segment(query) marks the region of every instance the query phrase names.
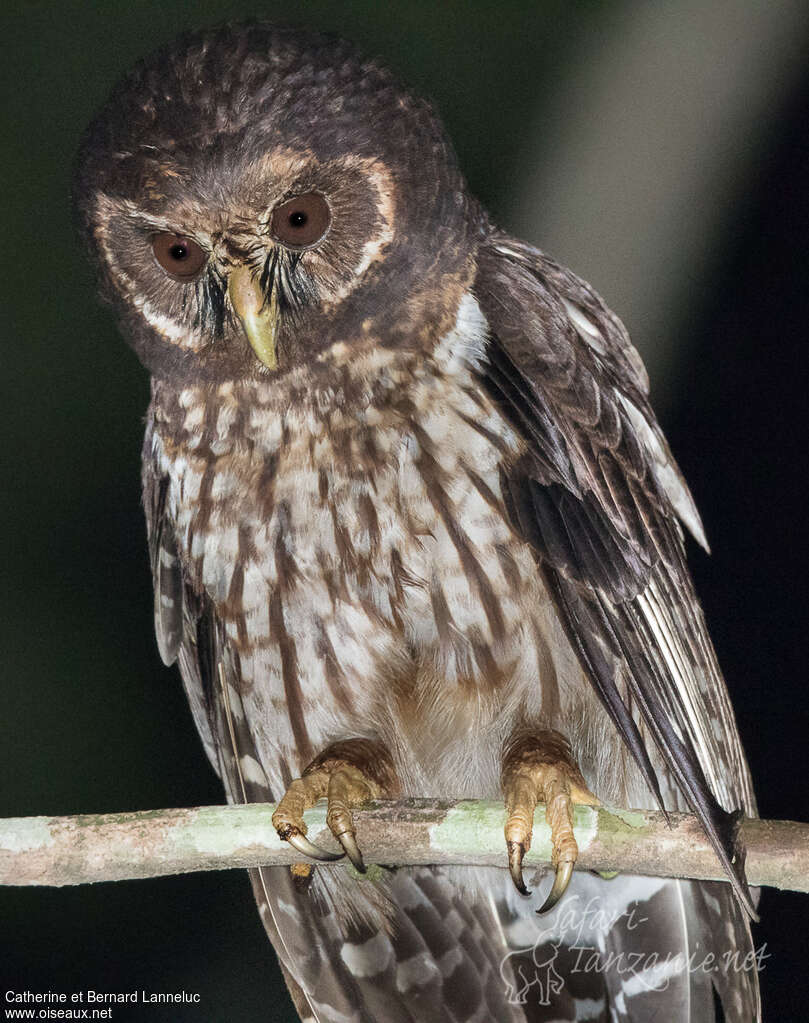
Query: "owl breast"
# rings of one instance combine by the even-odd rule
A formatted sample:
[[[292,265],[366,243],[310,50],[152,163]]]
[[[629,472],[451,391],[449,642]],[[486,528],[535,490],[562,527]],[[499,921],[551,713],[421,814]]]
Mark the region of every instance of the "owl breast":
[[[213,393],[194,388],[168,393],[156,384],[152,406],[152,448],[158,471],[169,479],[168,503],[180,558],[191,584],[211,599],[238,668],[241,703],[263,767],[273,787],[301,770],[320,749],[339,738],[361,735],[381,737],[400,754],[399,773],[406,787],[421,795],[497,794],[501,742],[521,717],[553,726],[589,691],[540,580],[531,553],[510,527],[500,494],[499,466],[520,452],[511,427],[475,383],[473,373],[480,333],[477,308],[462,308],[455,329],[428,355],[406,356],[375,347],[336,365],[325,387],[291,374],[277,382],[225,383]],[[597,749],[604,736],[582,736],[582,747]],[[482,733],[491,740],[471,747],[465,736]],[[573,716],[600,722],[604,715],[583,713]]]

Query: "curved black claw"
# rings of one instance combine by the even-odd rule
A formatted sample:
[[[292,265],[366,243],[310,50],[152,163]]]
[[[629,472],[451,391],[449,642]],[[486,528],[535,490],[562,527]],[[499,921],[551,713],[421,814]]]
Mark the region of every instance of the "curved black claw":
[[[343,848],[350,861],[357,871],[362,874],[366,873],[366,867],[364,863],[363,858],[356,841],[354,833],[350,831],[347,831],[335,836]]]
[[[573,873],[574,863],[570,861],[557,864],[554,881],[550,891],[542,906],[537,910],[537,914],[543,914],[550,911],[558,902],[562,898],[568,887]]]
[[[531,892],[525,885],[523,878],[522,868],[522,864],[525,853],[525,847],[522,843],[514,841],[507,842],[509,868],[512,880],[519,893],[525,896],[529,896]]]
[[[292,830],[287,834],[281,836],[300,853],[313,859],[325,862],[330,862],[339,860],[343,858],[344,853],[331,852],[323,849],[313,843],[300,832]]]

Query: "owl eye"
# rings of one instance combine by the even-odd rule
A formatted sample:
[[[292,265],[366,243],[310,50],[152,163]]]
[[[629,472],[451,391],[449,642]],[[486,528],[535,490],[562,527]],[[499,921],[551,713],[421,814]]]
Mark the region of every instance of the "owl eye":
[[[200,273],[207,261],[207,253],[197,243],[185,236],[166,232],[155,235],[152,240],[153,253],[158,264],[169,276],[178,281],[187,282],[194,280]]]
[[[301,249],[309,248],[321,241],[328,231],[331,221],[330,209],[324,197],[316,193],[308,193],[288,200],[280,205],[273,211],[271,223],[271,234],[285,246]]]

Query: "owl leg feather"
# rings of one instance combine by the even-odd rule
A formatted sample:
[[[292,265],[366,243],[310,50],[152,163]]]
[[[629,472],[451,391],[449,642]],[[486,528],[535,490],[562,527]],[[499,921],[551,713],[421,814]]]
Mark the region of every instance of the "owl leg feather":
[[[501,779],[508,815],[505,830],[510,872],[515,885],[521,894],[530,895],[524,883],[522,872],[523,857],[530,846],[535,808],[539,802],[544,802],[552,839],[552,862],[556,870],[553,886],[538,913],[544,913],[553,908],[567,889],[579,853],[572,825],[572,806],[577,803],[592,805],[600,802],[587,787],[566,739],[558,732],[548,730],[529,733],[522,732],[507,744],[503,759]]]
[[[352,739],[334,743],[316,757],[305,769],[302,776],[291,783],[271,819],[280,837],[300,852],[314,859],[331,861],[342,858],[343,853],[331,853],[316,846],[305,837],[307,829],[302,813],[324,797],[328,799],[327,824],[355,868],[363,874],[366,869],[356,839],[351,810],[371,800],[396,794],[398,784],[390,755],[380,744],[368,739]]]

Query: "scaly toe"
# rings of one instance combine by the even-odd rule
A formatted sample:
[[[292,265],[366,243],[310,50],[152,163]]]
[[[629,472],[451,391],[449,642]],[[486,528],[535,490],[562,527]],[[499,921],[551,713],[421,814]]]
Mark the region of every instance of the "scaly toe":
[[[327,823],[335,838],[339,841],[350,861],[358,872],[365,873],[366,869],[363,858],[357,843],[351,809],[383,794],[381,787],[367,777],[353,765],[344,764],[334,770],[329,781]]]
[[[588,789],[565,738],[557,732],[546,730],[521,735],[508,746],[504,754],[501,780],[508,814],[505,829],[510,874],[516,888],[523,895],[530,894],[523,881],[522,866],[523,858],[531,843],[534,812],[539,801],[545,803],[545,817],[551,833],[552,861],[556,871],[551,889],[538,913],[544,913],[553,908],[567,890],[578,855],[578,849],[573,831],[573,808],[576,803],[598,804],[598,799]]]
[[[329,777],[314,774],[306,778],[293,780],[272,816],[272,822],[280,838],[286,841],[301,854],[322,862],[332,862],[340,859],[345,855],[341,852],[331,852],[323,849],[311,842],[306,836],[306,825],[303,820],[303,813],[325,794]]]
[[[350,739],[334,743],[315,758],[304,771],[301,777],[291,782],[273,815],[272,821],[280,837],[305,856],[325,862],[334,862],[346,855],[359,873],[366,873],[366,868],[356,838],[351,809],[387,794],[396,794],[398,784],[390,755],[379,744],[367,739]],[[328,803],[326,821],[330,830],[342,847],[343,852],[333,853],[320,848],[306,838],[306,826],[303,819],[304,811],[325,797]]]

